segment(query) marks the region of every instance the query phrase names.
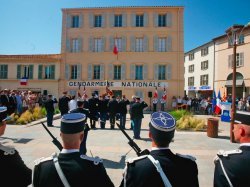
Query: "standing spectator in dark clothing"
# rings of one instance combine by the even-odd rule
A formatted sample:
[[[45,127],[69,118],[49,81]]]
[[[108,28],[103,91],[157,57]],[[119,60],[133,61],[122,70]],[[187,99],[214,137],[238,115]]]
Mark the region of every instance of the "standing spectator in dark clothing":
[[[110,125],[111,129],[114,129],[115,124],[116,116],[118,109],[118,103],[114,95],[113,95],[111,100],[109,101],[108,105],[108,109],[110,120]]]
[[[132,97],[132,101],[130,103],[129,111],[130,115],[131,125],[130,129],[133,130],[134,125],[133,122],[131,115],[131,108],[134,103],[135,103],[136,98],[137,97],[133,95]]]
[[[17,108],[17,103],[14,91],[12,91],[10,96],[9,97],[9,113],[7,114],[11,115],[13,112],[14,114]]]
[[[0,98],[0,102],[2,107],[3,106],[7,107],[7,113],[9,114],[10,113],[9,110],[10,105],[9,104],[9,94],[7,89],[4,89],[4,90],[1,95]]]
[[[31,184],[32,175],[32,171],[25,165],[17,150],[13,148],[4,146],[5,145],[0,144],[0,156],[1,176],[0,185],[3,187],[17,187],[15,186],[22,187],[26,187],[30,184]],[[0,107],[0,137],[4,134],[6,126],[6,121],[4,120],[7,116],[7,108],[5,107]]]
[[[69,104],[70,99],[67,95],[67,94],[66,90],[64,93],[63,91],[63,95],[60,99],[59,97],[59,102],[58,106],[61,113],[61,116],[63,116],[63,115],[68,113],[69,109],[68,102]]]
[[[92,98],[90,98],[88,102],[89,102],[90,119],[90,124],[92,129],[95,129],[96,127],[96,122],[98,119],[98,109],[99,99],[95,98],[96,94],[94,93],[92,93]]]
[[[124,96],[123,94],[122,99],[119,103],[118,106],[120,114],[120,126],[124,129],[125,129],[126,119],[127,109],[127,105],[131,104],[130,103],[128,99],[127,99],[125,95]]]
[[[100,119],[100,123],[101,129],[105,129],[105,126],[107,118],[108,108],[108,104],[109,100],[105,99],[105,95],[103,95],[98,98],[100,98],[99,101],[99,105]]]
[[[134,137],[135,139],[139,139],[141,138],[140,135],[142,119],[144,117],[143,113],[143,109],[147,107],[148,106],[144,101],[140,102],[140,97],[136,97],[136,102],[132,105],[131,110],[131,120],[133,121],[134,125],[133,132],[134,130]]]
[[[89,116],[89,110],[84,108],[84,103],[82,99],[79,99],[77,102],[77,108],[73,110],[70,111],[70,113],[82,113],[86,115],[86,119],[83,121],[85,125],[84,128],[84,136],[82,141],[80,145],[80,154],[81,154],[85,155],[87,151],[86,144],[88,133],[88,132],[90,129],[89,125],[87,123],[87,119]]]
[[[53,127],[53,123],[54,107],[54,103],[56,103],[56,101],[52,100],[52,95],[50,94],[49,93],[48,98],[45,102],[44,104],[47,114],[47,126],[49,127]]]

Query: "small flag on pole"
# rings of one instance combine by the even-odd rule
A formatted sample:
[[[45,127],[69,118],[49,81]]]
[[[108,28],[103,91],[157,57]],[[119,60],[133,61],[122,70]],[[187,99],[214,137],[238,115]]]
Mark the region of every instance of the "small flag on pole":
[[[27,78],[23,78],[21,79],[20,80],[20,85],[25,85],[23,86],[27,85]]]
[[[118,59],[118,51],[119,53],[117,45],[117,39],[115,38],[114,46],[113,50],[113,54],[117,56],[117,61]]]

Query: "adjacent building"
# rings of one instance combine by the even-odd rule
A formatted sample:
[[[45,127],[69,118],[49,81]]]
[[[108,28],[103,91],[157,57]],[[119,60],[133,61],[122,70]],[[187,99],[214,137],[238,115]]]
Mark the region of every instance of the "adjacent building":
[[[149,97],[157,86],[159,98],[166,87],[169,102],[173,96],[182,96],[184,92],[184,72],[183,61],[184,57],[183,44],[183,7],[162,6],[152,7],[112,7],[63,9],[62,38],[62,47],[61,49],[62,61],[60,68],[59,93],[67,89],[73,96],[80,88],[81,92],[85,88],[88,95],[94,92],[101,94],[106,92],[106,86],[108,85],[115,95],[125,95],[130,99],[132,95],[137,95],[143,98],[146,102],[150,101]]]
[[[214,88],[214,61],[215,63],[214,57],[215,59],[214,52],[214,42],[211,41],[187,52],[185,54],[185,61],[184,65],[185,73],[184,75],[185,79],[185,92],[188,97],[206,97],[211,96]]]

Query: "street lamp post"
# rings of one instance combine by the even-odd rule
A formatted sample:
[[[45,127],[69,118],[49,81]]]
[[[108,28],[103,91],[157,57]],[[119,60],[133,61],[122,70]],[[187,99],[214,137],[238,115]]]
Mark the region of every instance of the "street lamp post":
[[[235,101],[236,103],[236,49],[238,44],[239,38],[242,32],[245,27],[244,25],[233,25],[233,26],[226,30],[227,35],[230,42],[229,43],[233,44],[233,72],[232,89],[232,106],[231,115],[230,132],[230,140],[231,142],[235,142],[234,137],[233,131],[234,125],[235,116],[236,110]]]

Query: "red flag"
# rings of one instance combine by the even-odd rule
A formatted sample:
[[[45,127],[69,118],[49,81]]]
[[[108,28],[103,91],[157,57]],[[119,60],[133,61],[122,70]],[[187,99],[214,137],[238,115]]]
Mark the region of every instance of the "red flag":
[[[158,93],[157,88],[156,86],[153,98],[158,98]]]
[[[118,55],[118,48],[116,44],[115,44],[113,49],[113,53],[116,55]]]
[[[86,89],[84,85],[83,92],[83,97],[87,98],[88,97],[86,93]]]
[[[113,94],[113,93],[109,88],[109,86],[106,86],[106,94],[112,96]]]
[[[27,79],[26,78],[22,78],[21,80],[20,78],[20,85],[27,85]]]

